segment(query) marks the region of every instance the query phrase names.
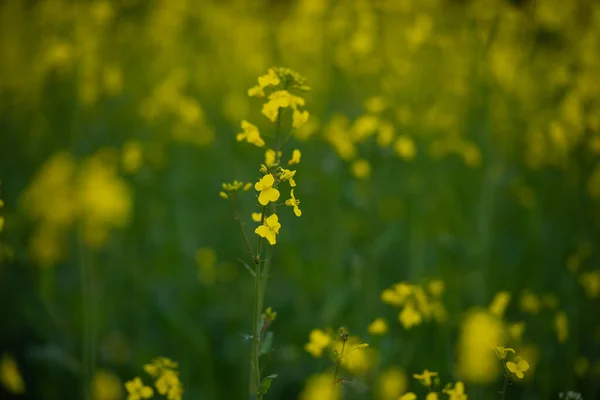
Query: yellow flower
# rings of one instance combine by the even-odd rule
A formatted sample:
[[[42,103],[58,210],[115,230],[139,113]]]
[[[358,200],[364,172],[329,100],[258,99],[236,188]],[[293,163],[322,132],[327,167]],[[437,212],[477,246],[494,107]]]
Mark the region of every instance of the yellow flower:
[[[266,206],[270,202],[274,202],[278,200],[280,196],[279,191],[273,187],[275,180],[272,174],[267,174],[260,179],[255,185],[255,189],[260,192],[258,200],[261,205]]]
[[[333,374],[319,374],[321,375],[314,376],[308,379],[306,386],[300,396],[300,400],[340,400],[340,385],[331,383],[334,382]]]
[[[273,86],[273,87],[277,86],[281,82],[279,77],[273,68],[270,68],[266,75],[260,76],[258,79],[258,85],[253,87],[248,90],[248,97],[265,97],[264,89],[269,86]]]
[[[279,232],[281,225],[278,221],[278,217],[276,214],[272,214],[272,215],[265,219],[264,223],[255,229],[255,233],[262,237],[267,239],[270,245],[276,244],[276,236]]]
[[[554,323],[557,336],[559,343],[563,343],[567,340],[569,332],[568,325],[568,319],[566,314],[564,311],[560,311],[556,314]]]
[[[13,357],[7,354],[4,354],[0,363],[0,382],[5,389],[10,393],[15,394],[25,394],[25,385],[17,364]]]
[[[505,310],[507,306],[510,301],[511,295],[508,291],[501,291],[496,294],[489,307],[490,312],[495,315],[501,318],[504,314]]]
[[[416,400],[417,398],[416,394],[412,392],[408,392],[401,396],[398,400]]]
[[[252,213],[251,216],[252,220],[256,222],[261,222],[262,218],[262,213]]]
[[[140,378],[138,376],[132,380],[125,383],[125,387],[128,393],[128,400],[134,400],[147,399],[153,397],[153,390],[150,386],[145,386]]]
[[[296,183],[294,179],[295,173],[296,175],[296,170],[290,170],[282,168],[281,169],[281,173],[280,177],[281,181],[289,181],[289,183],[291,187],[295,187]]]
[[[353,162],[351,166],[351,171],[353,176],[358,179],[366,179],[370,176],[371,172],[371,167],[368,161],[363,159],[358,159]]]
[[[524,375],[523,372],[527,371],[529,368],[529,364],[524,360],[520,357],[519,358],[518,356],[514,358],[513,362],[507,362],[506,365],[507,369],[512,373],[516,375],[519,379],[523,379]]]
[[[445,289],[445,284],[443,283],[445,282],[440,279],[433,279],[435,280],[431,280],[428,284],[428,287],[429,291],[433,297],[440,297],[443,293]]]
[[[447,389],[443,391],[449,396],[449,400],[467,400],[467,396],[464,391],[464,383],[459,381],[455,385],[453,389]]]
[[[414,143],[411,137],[406,135],[400,135],[396,140],[394,144],[394,150],[396,154],[405,160],[409,161],[413,159],[416,153],[416,148]]]
[[[398,317],[400,322],[401,322],[405,329],[409,329],[416,325],[421,324],[422,320],[421,314],[417,311],[412,302],[408,302],[402,311],[400,312]]]
[[[300,111],[296,109],[294,109],[292,116],[292,127],[297,129],[305,125],[309,118],[309,112],[305,110],[304,111]]]
[[[417,379],[418,380],[426,387],[431,387],[432,383],[432,378],[438,376],[438,372],[432,372],[427,369],[425,369],[422,374],[413,374],[413,378]]]
[[[430,392],[426,395],[425,400],[439,400],[439,396],[437,392]]]
[[[295,198],[294,193],[294,189],[292,189],[291,192],[291,198],[287,200],[286,199],[285,205],[293,207],[294,214],[298,217],[302,216],[302,212],[298,206],[300,202],[300,201]]]
[[[500,360],[504,360],[509,352],[515,353],[514,349],[510,348],[506,348],[502,346],[498,346],[494,348],[495,351],[497,356]]]
[[[265,166],[267,167],[271,167],[276,161],[277,160],[277,156],[281,156],[281,152],[276,153],[273,149],[267,149],[265,153]]]
[[[541,308],[541,303],[539,298],[533,293],[527,290],[522,293],[520,301],[520,306],[522,311],[533,314],[537,314]]]
[[[579,278],[579,282],[583,287],[588,297],[594,299],[600,295],[600,271],[596,270],[586,273],[582,273]]]
[[[122,384],[118,377],[109,371],[103,370],[98,370],[95,374],[92,383],[92,390],[93,394],[92,398],[95,400],[118,400],[122,398]]]
[[[219,196],[224,199],[229,199],[229,195],[226,192],[222,191],[220,193],[219,191]]]
[[[388,332],[388,327],[386,321],[382,318],[377,318],[370,324],[368,328],[368,332],[373,335],[382,335]]]
[[[261,137],[258,128],[254,125],[245,120],[241,121],[241,126],[244,132],[237,134],[236,139],[237,141],[241,141],[245,140],[249,143],[256,145],[258,147],[263,147],[265,144],[264,140]]]
[[[301,154],[300,150],[296,149],[294,149],[292,153],[292,158],[288,161],[288,165],[292,165],[300,163],[301,158]]]
[[[262,113],[273,122],[275,122],[279,114],[279,109],[284,108],[291,107],[296,111],[298,106],[304,106],[304,99],[300,97],[292,95],[286,90],[279,90],[274,92],[269,95],[269,101],[263,105]],[[308,112],[307,115],[303,118],[308,119]]]
[[[520,341],[526,327],[525,322],[517,322],[515,323],[509,324],[507,328],[508,334],[510,338],[516,341]]]
[[[313,357],[320,357],[323,353],[324,349],[331,343],[332,338],[323,331],[319,329],[315,329],[310,332],[309,338],[309,342],[304,347],[306,351],[313,355]]]
[[[379,382],[379,395],[382,400],[396,400],[399,396],[402,393],[407,389],[407,378],[405,372],[401,369],[397,367],[392,367],[380,373]]]

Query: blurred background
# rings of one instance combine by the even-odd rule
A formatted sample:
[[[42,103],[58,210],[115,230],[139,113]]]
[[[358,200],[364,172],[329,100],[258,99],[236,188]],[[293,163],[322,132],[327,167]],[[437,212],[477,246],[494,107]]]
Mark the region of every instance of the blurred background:
[[[426,368],[439,372],[442,383],[464,380],[470,399],[500,398],[501,366],[490,347],[477,341],[490,332],[531,363],[524,380],[509,387],[508,398],[549,399],[572,389],[587,399],[598,398],[600,389],[599,237],[600,165],[600,4],[583,0],[326,0],[204,1],[178,0],[3,0],[0,4],[0,196],[5,206],[0,211],[0,398],[47,399],[125,399],[124,382],[143,374],[142,366],[158,355],[177,360],[186,399],[247,399],[253,280],[238,260],[247,255],[229,203],[218,196],[223,181],[259,179],[264,150],[234,141],[244,118],[266,132],[273,127],[260,112],[262,102],[246,93],[271,66],[288,66],[306,77],[312,90],[304,95],[310,118],[284,150],[284,160],[300,148],[296,195],[301,200],[302,218],[283,211],[265,302],[276,310],[273,350],[261,361],[266,373],[276,373],[268,399],[311,399],[310,378],[331,368],[327,355],[316,358],[304,348],[313,329],[336,330],[342,326],[371,345],[367,360],[351,373],[367,390],[348,390],[344,398],[396,399],[406,390],[425,393],[411,375]],[[439,314],[408,327],[381,293],[401,281],[430,288],[427,296],[438,297]],[[248,219],[256,201],[249,192],[242,207]],[[384,318],[386,328],[369,326],[376,318]]]

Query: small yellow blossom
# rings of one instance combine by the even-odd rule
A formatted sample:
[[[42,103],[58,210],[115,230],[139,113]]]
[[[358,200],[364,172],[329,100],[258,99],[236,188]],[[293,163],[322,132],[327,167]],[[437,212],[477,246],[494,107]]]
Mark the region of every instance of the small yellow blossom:
[[[281,157],[281,151],[277,152],[277,153],[273,150],[271,149],[267,149],[265,153],[265,165],[266,167],[270,167],[277,161],[277,157]]]
[[[351,165],[351,171],[353,176],[358,179],[366,179],[370,177],[371,171],[371,167],[368,161],[363,159],[359,159],[354,161]]]
[[[265,95],[264,89],[269,86],[275,87],[275,86],[279,85],[280,81],[279,77],[273,68],[270,68],[266,75],[260,76],[258,79],[258,85],[253,87],[248,90],[248,97],[264,97]]]
[[[494,349],[498,358],[501,360],[502,360],[506,359],[507,353],[511,352],[512,353],[514,354],[515,353],[514,349],[510,348],[506,348],[503,346],[498,346],[494,348]]]
[[[302,212],[298,206],[300,202],[299,200],[295,198],[294,193],[294,189],[292,189],[290,194],[291,198],[287,200],[286,199],[285,205],[293,207],[294,214],[298,217],[302,216]]]
[[[398,400],[417,400],[417,398],[416,394],[412,392],[408,392],[401,396]]]
[[[245,140],[249,143],[256,145],[258,147],[263,147],[265,144],[264,140],[261,137],[258,128],[254,125],[245,120],[241,121],[241,125],[243,132],[237,134],[236,139],[237,141],[241,141]]]
[[[267,174],[260,179],[255,185],[255,189],[260,192],[258,200],[261,205],[266,206],[270,202],[274,202],[278,200],[280,196],[280,192],[275,188],[273,186],[275,180],[272,174]]]
[[[5,353],[0,361],[0,382],[5,389],[10,393],[15,394],[25,394],[25,385],[17,364],[13,357]]]
[[[449,396],[449,400],[467,400],[467,396],[464,391],[465,387],[463,382],[460,381],[455,384],[454,388],[450,388],[443,391]]]
[[[278,216],[275,214],[270,215],[272,216],[267,217],[264,221],[263,225],[258,226],[255,230],[255,233],[262,237],[267,239],[270,245],[276,244],[276,236],[279,232],[281,225],[278,220]]]
[[[228,198],[229,200],[229,195],[225,192],[224,191],[220,191],[219,194],[220,197],[227,200]]]
[[[277,316],[277,312],[273,311],[272,307],[268,307],[263,314],[263,318],[265,321],[266,322],[271,322],[275,320]]]
[[[251,216],[252,220],[256,222],[261,222],[262,218],[262,213],[252,213]]]
[[[292,118],[292,127],[296,129],[300,128],[305,125],[308,120],[310,115],[308,111],[304,110],[300,111],[296,109],[293,111]]]
[[[301,154],[300,150],[296,149],[294,149],[292,153],[292,158],[288,161],[288,165],[292,165],[300,163],[301,158]]]
[[[511,295],[508,291],[501,291],[496,294],[489,307],[489,311],[494,315],[501,318],[503,317],[505,310],[508,305],[510,301]]]
[[[563,311],[558,311],[555,317],[554,325],[556,332],[557,338],[559,343],[563,343],[567,340],[569,332],[568,323],[568,319],[566,313]]]
[[[310,332],[309,338],[309,342],[304,347],[306,351],[313,355],[313,357],[320,357],[323,353],[324,349],[330,344],[332,340],[330,336],[323,331],[319,329],[315,329]]]
[[[295,173],[296,175],[296,170],[290,170],[282,168],[281,169],[281,173],[280,177],[281,181],[288,181],[291,187],[295,187],[296,183],[294,179]]]
[[[438,372],[432,372],[427,369],[425,369],[422,374],[413,374],[413,378],[417,379],[418,381],[426,387],[431,387],[432,383],[433,383],[432,378],[438,376]]]
[[[382,318],[377,318],[370,324],[368,328],[368,332],[373,335],[382,335],[386,333],[387,333],[388,329],[387,322]]]
[[[125,387],[128,393],[128,400],[134,400],[147,399],[152,397],[154,393],[152,388],[143,384],[142,380],[138,376],[132,380],[125,383]]]
[[[304,106],[304,99],[300,97],[292,95],[286,90],[279,90],[269,94],[269,101],[263,105],[262,113],[273,122],[275,122],[279,114],[279,109],[282,108],[290,107],[296,110],[298,106]],[[306,115],[299,118],[304,120],[305,123],[308,118],[308,112]]]
[[[529,368],[529,364],[524,360],[520,357],[516,356],[513,361],[510,361],[506,363],[506,368],[512,373],[516,375],[519,379],[523,379],[524,375],[523,372],[527,371]]]
[[[400,322],[401,322],[405,329],[409,329],[416,325],[421,324],[422,320],[421,314],[417,310],[412,302],[408,302],[401,312],[400,312],[398,317]]]

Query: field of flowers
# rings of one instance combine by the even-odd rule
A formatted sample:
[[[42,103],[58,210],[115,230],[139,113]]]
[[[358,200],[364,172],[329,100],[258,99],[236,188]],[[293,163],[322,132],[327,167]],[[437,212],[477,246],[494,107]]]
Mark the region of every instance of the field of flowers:
[[[0,399],[138,400],[143,399],[455,400],[476,399],[600,399],[600,3],[584,0],[99,0],[0,0]]]

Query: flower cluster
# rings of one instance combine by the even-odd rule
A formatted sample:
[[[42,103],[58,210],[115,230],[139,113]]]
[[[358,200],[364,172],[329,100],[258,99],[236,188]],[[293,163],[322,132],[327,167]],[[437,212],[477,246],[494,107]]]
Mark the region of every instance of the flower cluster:
[[[409,329],[433,318],[440,323],[444,322],[446,318],[446,311],[441,301],[441,297],[444,290],[444,285],[442,280],[433,280],[428,283],[427,291],[420,285],[403,282],[398,283],[389,288],[385,289],[381,294],[381,300],[385,303],[401,309],[398,315],[398,319],[405,329]]]
[[[424,400],[436,400],[440,399],[440,394],[446,394],[449,400],[467,400],[468,396],[465,392],[465,386],[463,382],[459,381],[454,384],[448,383],[443,389],[436,389],[440,384],[439,374],[426,369],[420,374],[413,374],[413,378],[417,380],[429,391]],[[401,396],[398,400],[415,400],[419,397],[413,392],[408,392]]]
[[[521,357],[515,355],[515,350],[511,348],[506,348],[503,346],[498,346],[494,348],[494,349],[499,360],[501,360],[504,366],[505,370],[505,376],[513,376],[519,379],[524,379],[524,374],[530,367],[528,362]],[[513,354],[513,357],[511,361],[507,361],[507,359],[510,354]]]
[[[181,400],[184,391],[183,386],[179,378],[178,364],[166,357],[156,357],[151,363],[144,365],[144,370],[154,381],[154,387],[157,393],[165,397],[169,400]],[[154,388],[145,385],[140,377],[137,377],[125,383],[125,387],[128,393],[128,400],[150,399],[154,394]]]

